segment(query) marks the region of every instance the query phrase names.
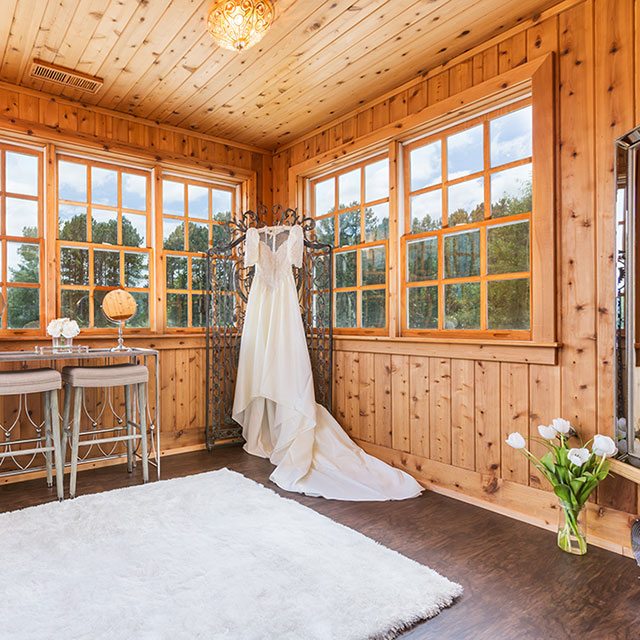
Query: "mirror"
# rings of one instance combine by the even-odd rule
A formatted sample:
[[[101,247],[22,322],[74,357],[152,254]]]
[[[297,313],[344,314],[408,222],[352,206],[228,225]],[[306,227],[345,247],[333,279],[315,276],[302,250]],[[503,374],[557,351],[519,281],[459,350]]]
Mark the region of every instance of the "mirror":
[[[109,291],[105,296],[102,303],[102,310],[106,318],[110,321],[118,325],[118,343],[116,347],[112,348],[112,351],[125,351],[130,349],[124,346],[123,335],[123,331],[126,321],[132,318],[135,314],[137,310],[137,303],[130,293],[122,289]]]
[[[616,216],[616,270],[615,349],[615,396],[616,438],[621,457],[636,466],[640,466],[640,307],[638,268],[640,264],[638,235],[640,231],[638,220],[640,208],[640,126],[616,141]]]

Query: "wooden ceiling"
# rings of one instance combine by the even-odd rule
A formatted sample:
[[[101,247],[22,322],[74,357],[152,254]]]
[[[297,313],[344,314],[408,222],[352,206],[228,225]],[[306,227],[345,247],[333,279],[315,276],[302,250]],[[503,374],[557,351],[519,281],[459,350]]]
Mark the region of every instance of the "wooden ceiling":
[[[206,14],[212,0],[3,0],[0,18],[0,79],[81,101],[194,130],[272,149],[345,113],[499,33],[555,3],[556,0],[323,0],[275,0],[276,20],[264,39],[251,50],[236,54],[216,46],[206,31]],[[30,63],[35,57],[104,78],[104,87],[95,96],[30,78]]]

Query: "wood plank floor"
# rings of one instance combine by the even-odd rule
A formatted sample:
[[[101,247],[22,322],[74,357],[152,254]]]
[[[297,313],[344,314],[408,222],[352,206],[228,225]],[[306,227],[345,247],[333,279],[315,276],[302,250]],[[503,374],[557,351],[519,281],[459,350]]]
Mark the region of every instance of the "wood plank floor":
[[[633,561],[594,547],[582,558],[566,555],[555,548],[555,534],[429,491],[414,500],[391,503],[348,503],[311,498],[279,492],[432,568],[464,586],[464,595],[455,605],[403,635],[402,640],[450,639],[461,640],[551,640],[578,639],[611,640],[640,638],[640,570]],[[163,459],[163,475],[165,479],[207,471],[225,466],[278,490],[267,480],[272,466],[268,462],[245,454],[238,448],[227,448],[212,453],[198,452]],[[54,494],[41,479],[0,487],[0,511],[12,510],[54,500]],[[78,494],[97,492],[140,483],[140,470],[130,477],[122,466],[82,472],[78,480]]]

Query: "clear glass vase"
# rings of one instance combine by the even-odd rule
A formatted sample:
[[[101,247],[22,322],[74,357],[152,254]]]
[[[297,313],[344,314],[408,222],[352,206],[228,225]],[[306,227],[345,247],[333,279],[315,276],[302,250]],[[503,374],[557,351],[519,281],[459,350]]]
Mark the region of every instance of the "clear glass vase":
[[[58,337],[53,337],[52,340],[53,351],[60,352],[71,351],[73,343],[73,338],[67,338],[63,336]]]
[[[558,546],[565,552],[578,555],[584,555],[587,551],[586,520],[587,508],[581,508],[577,509],[567,504],[560,502],[557,542]]]

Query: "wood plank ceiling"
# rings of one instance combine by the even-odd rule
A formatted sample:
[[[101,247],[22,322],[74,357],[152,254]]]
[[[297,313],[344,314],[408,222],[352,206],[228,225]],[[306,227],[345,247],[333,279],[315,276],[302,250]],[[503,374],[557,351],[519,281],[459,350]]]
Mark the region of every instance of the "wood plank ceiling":
[[[276,21],[258,46],[239,54],[217,47],[206,31],[206,16],[211,0],[4,0],[0,20],[0,79],[65,97],[194,130],[272,149],[317,127],[499,33],[555,3],[556,0],[331,0],[275,0]],[[104,87],[94,96],[30,78],[29,67],[34,57],[104,78]]]

